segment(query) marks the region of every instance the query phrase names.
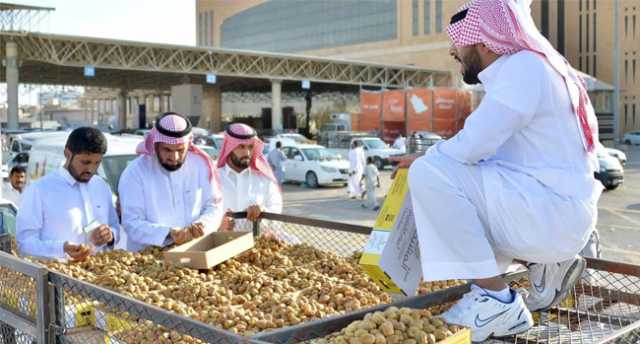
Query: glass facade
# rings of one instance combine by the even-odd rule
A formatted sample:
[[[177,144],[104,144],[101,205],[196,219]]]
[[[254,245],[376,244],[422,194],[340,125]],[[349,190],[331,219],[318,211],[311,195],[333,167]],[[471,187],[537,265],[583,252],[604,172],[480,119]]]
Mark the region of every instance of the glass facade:
[[[396,0],[333,0],[307,1],[273,0],[251,8],[225,20],[221,29],[221,47],[226,48],[279,52],[296,52],[364,43],[397,39],[397,11]]]

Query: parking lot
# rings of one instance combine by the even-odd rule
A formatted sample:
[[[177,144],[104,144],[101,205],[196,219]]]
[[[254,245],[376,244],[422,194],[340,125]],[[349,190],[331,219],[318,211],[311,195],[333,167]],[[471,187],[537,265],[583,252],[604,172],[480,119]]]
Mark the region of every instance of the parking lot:
[[[630,147],[623,146],[618,147],[627,153],[628,161],[625,168],[625,182],[615,190],[605,192],[600,200],[598,226],[601,236],[603,259],[619,260],[636,264],[640,264],[640,147]],[[346,188],[342,187],[324,187],[317,189],[311,189],[295,184],[286,184],[284,188],[285,207],[284,212],[291,215],[301,216],[333,221],[372,226],[375,221],[376,213],[371,210],[361,208],[362,201],[348,199]],[[390,170],[384,170],[381,177],[382,187],[376,191],[381,201],[391,183]]]

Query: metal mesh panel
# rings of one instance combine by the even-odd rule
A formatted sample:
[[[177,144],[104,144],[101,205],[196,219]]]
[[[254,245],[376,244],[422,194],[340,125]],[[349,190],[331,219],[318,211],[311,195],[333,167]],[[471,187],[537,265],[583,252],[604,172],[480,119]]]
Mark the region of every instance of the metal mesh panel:
[[[37,296],[35,279],[16,271],[14,271],[6,267],[0,266],[0,303],[4,309],[8,309],[34,322],[35,322]]]
[[[262,233],[273,232],[276,237],[292,244],[297,244],[304,243],[323,251],[331,252],[344,257],[348,257],[363,250],[367,242],[370,230],[370,228],[355,226],[351,226],[333,223],[334,228],[328,227],[320,221],[309,221],[306,223],[300,223],[290,222],[293,218],[282,216],[270,216],[261,220],[259,226]]]
[[[30,336],[11,326],[0,320],[0,344],[29,344],[36,343],[36,339],[34,337]]]
[[[129,343],[247,343],[247,339],[166,310],[146,304],[123,295],[53,272],[50,277],[52,282],[56,285],[56,295],[57,329],[60,334],[59,339],[61,343]]]

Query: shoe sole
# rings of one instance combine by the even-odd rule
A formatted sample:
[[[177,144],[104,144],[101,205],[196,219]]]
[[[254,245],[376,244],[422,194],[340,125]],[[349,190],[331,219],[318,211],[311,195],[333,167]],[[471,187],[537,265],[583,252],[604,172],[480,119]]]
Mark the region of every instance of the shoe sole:
[[[586,267],[586,260],[581,257],[577,258],[572,265],[568,270],[562,282],[560,290],[556,290],[555,296],[551,303],[547,306],[534,311],[542,312],[546,311],[558,304],[564,300],[569,296],[570,291],[581,277]]]
[[[498,336],[495,336],[493,332],[489,335],[486,337],[482,339],[472,339],[472,342],[475,343],[483,342],[489,339],[490,338],[499,339],[497,340],[504,339],[505,339],[515,335],[523,333],[527,331],[533,327],[533,323],[531,324],[527,324],[527,321],[523,321],[521,324],[517,325],[516,326],[505,333]]]

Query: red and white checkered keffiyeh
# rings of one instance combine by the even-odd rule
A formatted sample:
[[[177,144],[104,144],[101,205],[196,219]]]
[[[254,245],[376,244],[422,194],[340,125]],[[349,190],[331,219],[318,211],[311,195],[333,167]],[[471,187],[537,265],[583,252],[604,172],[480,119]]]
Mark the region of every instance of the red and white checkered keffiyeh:
[[[552,46],[536,27],[530,13],[531,0],[474,0],[461,7],[459,14],[466,10],[466,16],[459,17],[448,26],[447,31],[453,42],[454,46],[459,47],[481,43],[497,54],[502,55],[512,54],[524,50],[529,50],[544,56],[548,63],[564,78],[583,138],[583,144],[588,153],[594,150],[594,133],[597,133],[597,125],[593,119],[590,123],[589,118],[594,118],[593,109],[590,104],[584,81],[570,65],[566,59],[558,52]]]
[[[251,127],[245,124],[239,123],[232,123],[225,131],[224,136],[224,140],[220,155],[217,163],[217,167],[220,168],[227,164],[227,159],[236,147],[241,144],[253,144],[253,150],[251,156],[250,164],[249,168],[253,171],[266,177],[278,184],[269,163],[263,152],[264,142],[258,138],[256,131]]]
[[[173,133],[178,133],[183,132],[191,126],[186,118],[176,113],[166,113],[161,116],[156,124],[149,133],[146,134],[144,141],[139,144],[136,149],[136,153],[142,155],[155,155],[155,143],[180,144],[189,143],[189,151],[205,159],[209,168],[209,176],[210,180],[214,180],[215,176],[215,166],[207,153],[193,144],[193,136],[190,130],[183,136],[175,137],[163,134],[158,130],[157,126],[166,131]]]

